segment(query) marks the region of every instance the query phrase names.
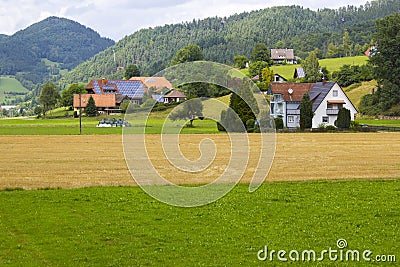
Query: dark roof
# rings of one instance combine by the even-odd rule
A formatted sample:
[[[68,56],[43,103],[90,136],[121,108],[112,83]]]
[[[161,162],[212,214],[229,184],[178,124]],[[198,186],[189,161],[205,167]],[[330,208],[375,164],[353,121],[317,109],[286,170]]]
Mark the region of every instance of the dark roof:
[[[132,99],[139,99],[143,98],[145,88],[142,82],[137,80],[129,81],[131,80],[109,80],[103,79],[101,80],[92,80],[86,87],[87,91],[91,91],[95,94],[120,94],[125,95]]]
[[[152,99],[158,102],[159,102],[163,103],[164,101],[164,95],[152,94]]]
[[[335,84],[335,82],[317,82],[311,89],[309,92],[310,98],[313,104],[313,111],[315,111],[319,106],[325,98],[331,89]]]

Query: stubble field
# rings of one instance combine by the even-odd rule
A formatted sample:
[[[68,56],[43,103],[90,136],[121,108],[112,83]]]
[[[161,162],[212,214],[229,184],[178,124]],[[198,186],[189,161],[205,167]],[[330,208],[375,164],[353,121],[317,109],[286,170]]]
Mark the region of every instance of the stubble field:
[[[85,136],[1,136],[0,141],[0,152],[2,156],[0,163],[0,188],[22,188],[26,189],[47,188],[73,188],[93,186],[106,186],[135,185],[125,162],[121,135],[89,135]],[[300,134],[277,134],[275,159],[266,181],[291,181],[357,179],[388,179],[400,177],[400,134],[396,133]],[[160,135],[146,135],[146,143],[149,155],[156,169],[170,181],[181,184],[196,184],[209,183],[219,176],[227,165],[230,157],[230,149],[229,140],[226,135],[180,135],[180,147],[184,155],[189,159],[193,160],[200,156],[198,145],[202,139],[207,138],[213,139],[217,147],[217,155],[211,166],[201,173],[193,174],[176,170],[163,155],[162,148],[160,144]],[[250,135],[250,146],[251,150],[250,159],[242,182],[249,182],[257,166],[260,145],[257,135]]]

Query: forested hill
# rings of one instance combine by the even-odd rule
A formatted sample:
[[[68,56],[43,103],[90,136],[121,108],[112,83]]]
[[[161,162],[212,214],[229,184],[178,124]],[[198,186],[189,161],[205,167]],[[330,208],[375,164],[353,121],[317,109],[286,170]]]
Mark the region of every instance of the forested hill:
[[[249,56],[254,45],[261,42],[272,48],[294,48],[296,55],[304,58],[308,52],[318,48],[325,54],[329,43],[340,44],[345,29],[349,32],[351,40],[354,44],[365,45],[371,42],[372,35],[375,31],[375,20],[400,10],[400,0],[378,0],[359,7],[350,6],[336,10],[326,9],[315,11],[297,6],[275,7],[247,13],[238,14],[225,18],[214,17],[190,22],[144,29],[124,38],[115,45],[98,54],[69,73],[59,82],[63,85],[80,81],[85,82],[92,78],[107,77],[122,77],[122,72],[116,74],[117,66],[126,67],[131,64],[137,64],[143,75],[152,75],[166,67],[175,53],[180,49],[190,43],[199,45],[202,49],[206,59],[223,63],[233,61],[233,57],[238,54]]]
[[[49,78],[49,74],[57,74],[56,70],[62,69],[66,69],[70,70],[106,48],[115,44],[113,40],[101,37],[98,33],[74,21],[62,18],[54,17],[50,17],[42,21],[32,25],[25,29],[18,32],[11,36],[0,35],[0,75],[14,75],[18,74],[17,78],[24,80],[28,80],[34,83],[39,83]],[[49,62],[54,65],[53,69],[49,69]]]

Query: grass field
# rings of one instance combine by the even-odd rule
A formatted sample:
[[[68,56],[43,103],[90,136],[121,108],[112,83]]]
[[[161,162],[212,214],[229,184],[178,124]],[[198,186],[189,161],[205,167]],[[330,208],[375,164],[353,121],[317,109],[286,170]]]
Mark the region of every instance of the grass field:
[[[5,94],[10,92],[19,93],[26,93],[29,91],[24,87],[23,87],[21,83],[13,77],[4,76],[0,76],[0,104],[5,103],[3,102],[7,99],[8,100],[15,99],[16,95]]]
[[[319,60],[320,66],[322,67],[326,67],[329,72],[331,73],[340,69],[340,67],[347,64],[348,65],[363,65],[367,63],[368,57],[364,56],[358,56],[354,57],[334,58],[329,59],[325,59]],[[293,78],[294,72],[296,68],[301,67],[301,65],[282,65],[278,66],[272,66],[271,69],[276,73],[286,78],[286,79],[290,79]]]
[[[0,163],[0,188],[68,188],[94,186],[135,185],[134,181],[131,177],[124,159],[121,135],[39,136],[1,136],[0,141],[0,152],[3,157]],[[400,178],[400,133],[350,133],[332,134],[328,133],[316,134],[296,134],[277,134],[277,140],[275,158],[267,181],[295,181],[322,180]],[[205,138],[209,138],[215,142],[217,149],[217,156],[211,165],[203,172],[194,174],[176,170],[164,156],[159,135],[146,135],[147,150],[150,158],[160,174],[174,182],[181,184],[198,184],[211,182],[223,172],[229,161],[230,155],[230,144],[226,135],[222,134],[216,135],[188,134],[180,136],[180,148],[185,156],[193,160],[201,155],[197,145]],[[250,138],[251,153],[249,162],[242,181],[249,182],[257,166],[258,155],[260,146],[258,136],[253,134]],[[132,151],[137,147],[133,143]]]
[[[196,208],[177,208],[163,204],[149,197],[137,187],[91,188],[65,190],[5,191],[0,192],[0,265],[9,266],[269,266],[286,265],[291,262],[281,263],[275,255],[273,261],[260,262],[256,254],[267,245],[270,250],[302,251],[315,250],[318,258],[322,250],[337,249],[337,240],[346,239],[348,244],[346,250],[372,251],[372,260],[377,255],[395,255],[398,263],[400,255],[399,214],[398,201],[400,194],[400,179],[385,181],[295,182],[286,183],[278,182],[265,184],[255,193],[248,193],[246,184],[238,186],[224,198],[212,204]],[[323,262],[296,262],[295,266],[394,266],[397,263],[383,263],[352,262],[329,261],[327,253]]]

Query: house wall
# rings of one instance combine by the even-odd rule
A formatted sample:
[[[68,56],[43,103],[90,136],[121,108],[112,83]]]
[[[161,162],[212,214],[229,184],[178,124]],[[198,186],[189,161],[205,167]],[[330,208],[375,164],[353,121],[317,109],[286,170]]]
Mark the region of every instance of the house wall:
[[[344,100],[345,104],[343,104],[343,107],[349,110],[351,115],[351,120],[354,120],[354,117],[357,112],[353,105],[339,85],[336,83],[331,89],[325,98],[315,112],[312,123],[312,127],[314,128],[318,128],[318,126],[322,124],[329,125],[334,125],[335,120],[337,119],[337,115],[327,115],[328,100]],[[323,117],[328,117],[328,122],[326,123],[323,122]],[[336,90],[337,90],[338,94],[337,96],[334,96],[332,92]]]

